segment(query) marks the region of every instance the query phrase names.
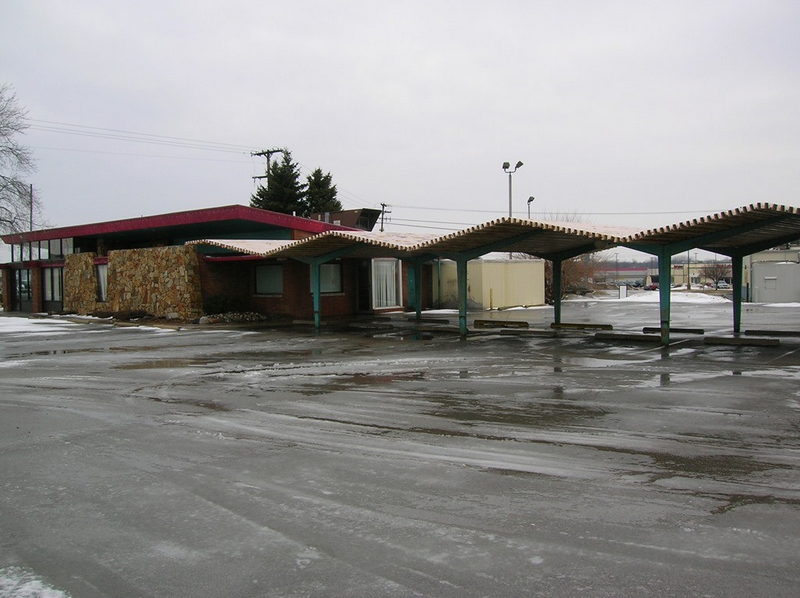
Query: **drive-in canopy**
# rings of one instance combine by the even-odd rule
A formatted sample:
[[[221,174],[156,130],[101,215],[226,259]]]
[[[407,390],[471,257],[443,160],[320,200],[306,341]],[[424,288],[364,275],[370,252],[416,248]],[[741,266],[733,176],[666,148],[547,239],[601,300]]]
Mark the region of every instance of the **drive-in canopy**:
[[[513,218],[502,218],[441,236],[347,231],[328,231],[296,241],[197,240],[190,244],[216,246],[236,252],[265,257],[289,257],[312,265],[312,277],[322,263],[344,256],[357,258],[396,257],[412,263],[416,294],[420,293],[420,266],[423,261],[438,257],[453,259],[457,264],[459,296],[459,322],[461,331],[466,332],[467,262],[489,252],[504,251],[525,253],[553,261],[554,320],[560,322],[561,261],[572,257],[617,246],[624,246],[657,256],[659,264],[662,343],[669,343],[671,256],[697,248],[730,256],[732,260],[734,311],[734,333],[740,330],[742,274],[742,256],[800,239],[800,209],[776,204],[758,203],[667,226],[639,231],[628,229],[572,223],[544,222]],[[315,292],[315,320],[319,325],[319,293]],[[417,312],[421,303],[417,296]]]

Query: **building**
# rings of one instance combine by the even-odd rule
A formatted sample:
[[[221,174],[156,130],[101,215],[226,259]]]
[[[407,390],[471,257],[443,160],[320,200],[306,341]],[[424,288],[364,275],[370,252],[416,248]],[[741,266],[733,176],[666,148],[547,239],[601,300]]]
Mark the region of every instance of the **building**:
[[[471,260],[467,267],[468,276],[467,301],[470,309],[499,309],[517,306],[536,306],[545,304],[545,293],[544,282],[545,274],[544,259],[510,259],[491,254],[480,259]],[[457,306],[458,298],[456,263],[451,260],[437,260],[433,265],[433,290],[434,304],[442,307],[453,308]]]
[[[247,252],[247,243],[273,242],[285,245],[326,232],[360,230],[356,228],[238,205],[234,205],[107,222],[5,235],[1,239],[11,246],[11,261],[3,265],[3,307],[7,311],[93,313],[145,313],[160,317],[188,319],[222,311],[254,311],[279,317],[310,318],[313,313],[310,264],[281,257],[263,257]],[[403,285],[403,265],[390,256],[380,259],[342,257],[321,265],[321,313],[327,317],[402,307],[409,294]],[[370,226],[375,223],[375,215],[358,213],[339,213],[337,220]],[[186,244],[200,239],[228,239],[227,245],[216,243]],[[376,286],[383,290],[378,294],[372,292]]]
[[[746,279],[748,286],[748,297],[752,302],[776,303],[800,302],[800,245],[786,245],[781,247],[762,251],[749,256],[745,265]]]

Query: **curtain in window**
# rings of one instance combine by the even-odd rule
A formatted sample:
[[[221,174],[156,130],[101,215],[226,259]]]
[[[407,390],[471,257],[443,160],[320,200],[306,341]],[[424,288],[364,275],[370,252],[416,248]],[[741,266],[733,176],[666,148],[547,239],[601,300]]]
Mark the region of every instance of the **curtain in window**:
[[[44,301],[62,301],[62,268],[45,268],[41,271],[43,272],[44,288]]]
[[[393,259],[375,259],[373,262],[373,274],[372,278],[373,298],[373,308],[395,307],[399,305],[397,288],[398,274],[398,261]]]
[[[103,302],[107,301],[107,272],[108,268],[107,264],[100,264],[96,266],[98,286],[98,301]]]

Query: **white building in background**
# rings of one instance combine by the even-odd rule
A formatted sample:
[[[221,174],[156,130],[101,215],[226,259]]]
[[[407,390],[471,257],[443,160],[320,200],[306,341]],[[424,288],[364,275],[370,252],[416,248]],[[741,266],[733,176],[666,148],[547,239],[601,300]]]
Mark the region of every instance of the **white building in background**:
[[[749,297],[750,301],[762,303],[777,303],[800,302],[800,246],[795,246],[776,249],[772,249],[754,254],[745,259],[746,279],[749,285]]]
[[[508,259],[506,254],[494,253],[468,262],[467,268],[468,304],[469,309],[499,309],[518,306],[536,306],[545,304],[545,274],[544,259]],[[457,307],[458,297],[456,262],[449,260],[442,260],[433,264],[433,296],[434,304],[452,308]]]

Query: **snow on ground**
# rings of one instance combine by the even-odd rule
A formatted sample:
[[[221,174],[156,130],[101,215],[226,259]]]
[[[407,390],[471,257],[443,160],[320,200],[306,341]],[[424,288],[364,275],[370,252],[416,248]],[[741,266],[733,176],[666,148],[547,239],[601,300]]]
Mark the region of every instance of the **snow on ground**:
[[[645,291],[633,292],[629,291],[629,295],[624,298],[619,298],[616,292],[605,295],[600,295],[576,297],[567,300],[571,302],[578,302],[582,301],[595,302],[599,301],[608,302],[658,303],[660,295],[658,291]],[[683,292],[672,290],[670,294],[672,303],[718,304],[731,302],[729,300],[721,296],[695,292]]]
[[[7,567],[5,568],[0,568],[0,597],[5,598],[69,598],[69,594],[53,588],[44,582],[32,573],[21,568],[17,567]]]
[[[47,333],[66,334],[70,332],[70,328],[77,325],[69,322],[59,321],[48,319],[32,319],[24,317],[0,317],[0,333],[4,334],[23,333]]]
[[[680,292],[672,291],[670,294],[672,303],[695,303],[700,304],[729,303],[730,301],[722,296],[705,294],[706,293]],[[655,291],[644,292],[631,294],[625,298],[616,300],[626,302],[648,302],[659,303],[660,292]]]
[[[790,302],[786,303],[765,303],[759,304],[768,307],[778,307],[782,308],[786,307],[793,308],[800,307],[800,302]]]

